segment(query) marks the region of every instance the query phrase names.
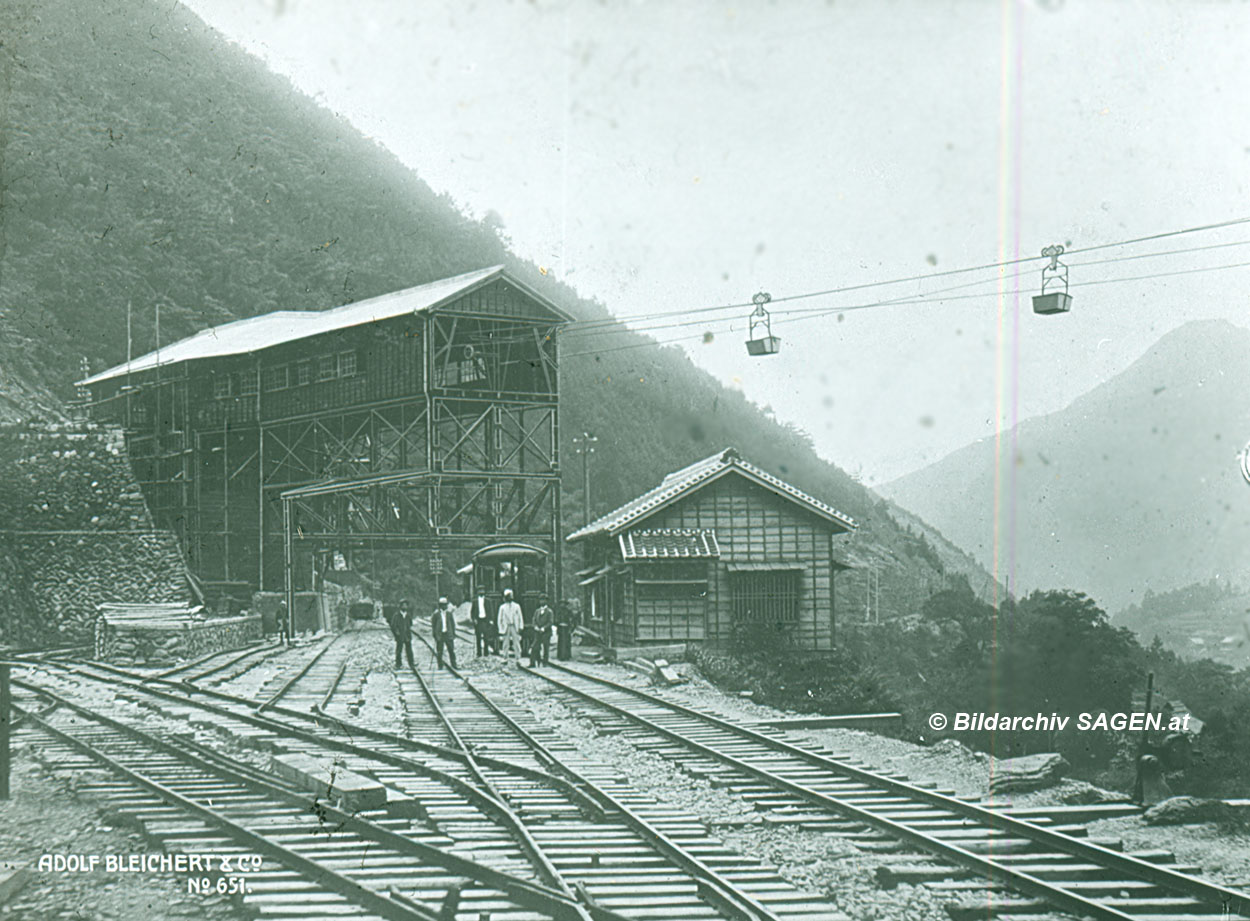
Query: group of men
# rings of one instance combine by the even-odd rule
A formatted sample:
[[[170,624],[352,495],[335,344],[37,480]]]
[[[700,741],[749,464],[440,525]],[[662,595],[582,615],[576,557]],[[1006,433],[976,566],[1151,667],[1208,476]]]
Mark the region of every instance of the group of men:
[[[479,589],[470,607],[470,616],[476,643],[476,656],[502,655],[512,662],[527,654],[530,668],[549,663],[552,628],[557,629],[557,658],[567,659],[571,656],[572,620],[567,616],[558,618],[546,595],[541,595],[530,617],[526,617],[512,590],[504,589],[502,604],[493,613],[483,590]],[[443,669],[444,651],[451,669],[458,669],[455,644],[456,636],[455,608],[446,597],[441,597],[430,619],[438,666]],[[395,667],[400,669],[405,654],[409,665],[414,665],[411,645],[413,617],[407,600],[403,600],[396,611],[388,615],[388,622],[396,643]]]

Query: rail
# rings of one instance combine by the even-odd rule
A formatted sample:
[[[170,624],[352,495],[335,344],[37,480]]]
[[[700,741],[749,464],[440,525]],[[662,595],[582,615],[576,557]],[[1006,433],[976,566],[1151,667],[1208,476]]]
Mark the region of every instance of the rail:
[[[763,746],[871,785],[875,785],[1058,850],[1192,897],[1239,912],[1250,905],[1250,895],[1068,836],[973,804],[832,759],[730,721],[564,665],[552,665],[557,670],[625,694],[736,735]],[[660,735],[818,805],[836,811],[943,856],[975,872],[1070,911],[1109,921],[1124,921],[1134,917],[1071,892],[893,820],[784,777],[722,751],[539,671],[521,668],[566,691],[635,722]]]

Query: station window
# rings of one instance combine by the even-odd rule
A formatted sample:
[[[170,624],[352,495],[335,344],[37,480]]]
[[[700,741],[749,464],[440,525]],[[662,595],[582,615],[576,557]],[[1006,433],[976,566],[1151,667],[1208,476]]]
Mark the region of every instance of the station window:
[[[263,373],[263,389],[268,392],[285,389],[289,386],[289,367],[284,365],[265,369]]]
[[[321,356],[318,360],[318,369],[317,380],[324,381],[335,379],[337,372],[337,364],[335,355]]]
[[[338,354],[338,372],[341,377],[353,376],[356,372],[356,351],[345,351]]]
[[[737,623],[784,623],[797,621],[800,573],[796,571],[781,570],[765,571],[730,572],[731,606],[733,619]]]

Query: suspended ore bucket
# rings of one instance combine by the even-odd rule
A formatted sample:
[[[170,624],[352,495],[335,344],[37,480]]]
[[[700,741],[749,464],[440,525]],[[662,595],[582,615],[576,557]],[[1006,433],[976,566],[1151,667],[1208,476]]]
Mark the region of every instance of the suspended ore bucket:
[[[1050,259],[1050,265],[1043,266],[1041,292],[1032,298],[1034,313],[1042,315],[1058,314],[1068,312],[1072,301],[1072,296],[1068,294],[1068,267],[1057,258],[1065,251],[1063,245],[1053,245],[1042,249],[1042,255]]]
[[[747,340],[746,345],[748,353],[752,356],[758,356],[775,354],[779,352],[781,340],[780,337],[772,336],[767,336],[760,338]]]
[[[762,356],[776,354],[780,351],[781,338],[771,334],[771,317],[764,305],[771,301],[771,294],[760,292],[752,297],[755,308],[749,318],[749,337],[745,343],[749,356]],[[764,335],[756,336],[757,331]]]
[[[1051,292],[1032,296],[1033,310],[1035,314],[1057,314],[1069,311],[1073,296],[1065,292]]]

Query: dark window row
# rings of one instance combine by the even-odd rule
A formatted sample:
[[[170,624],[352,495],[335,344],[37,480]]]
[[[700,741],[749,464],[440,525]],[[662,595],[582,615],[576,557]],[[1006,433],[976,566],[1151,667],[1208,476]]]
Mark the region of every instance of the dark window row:
[[[225,399],[235,396],[256,395],[261,388],[265,392],[274,392],[314,383],[352,377],[357,374],[357,352],[350,350],[265,368],[258,378],[256,370],[251,370],[215,375],[213,385],[215,399]]]

